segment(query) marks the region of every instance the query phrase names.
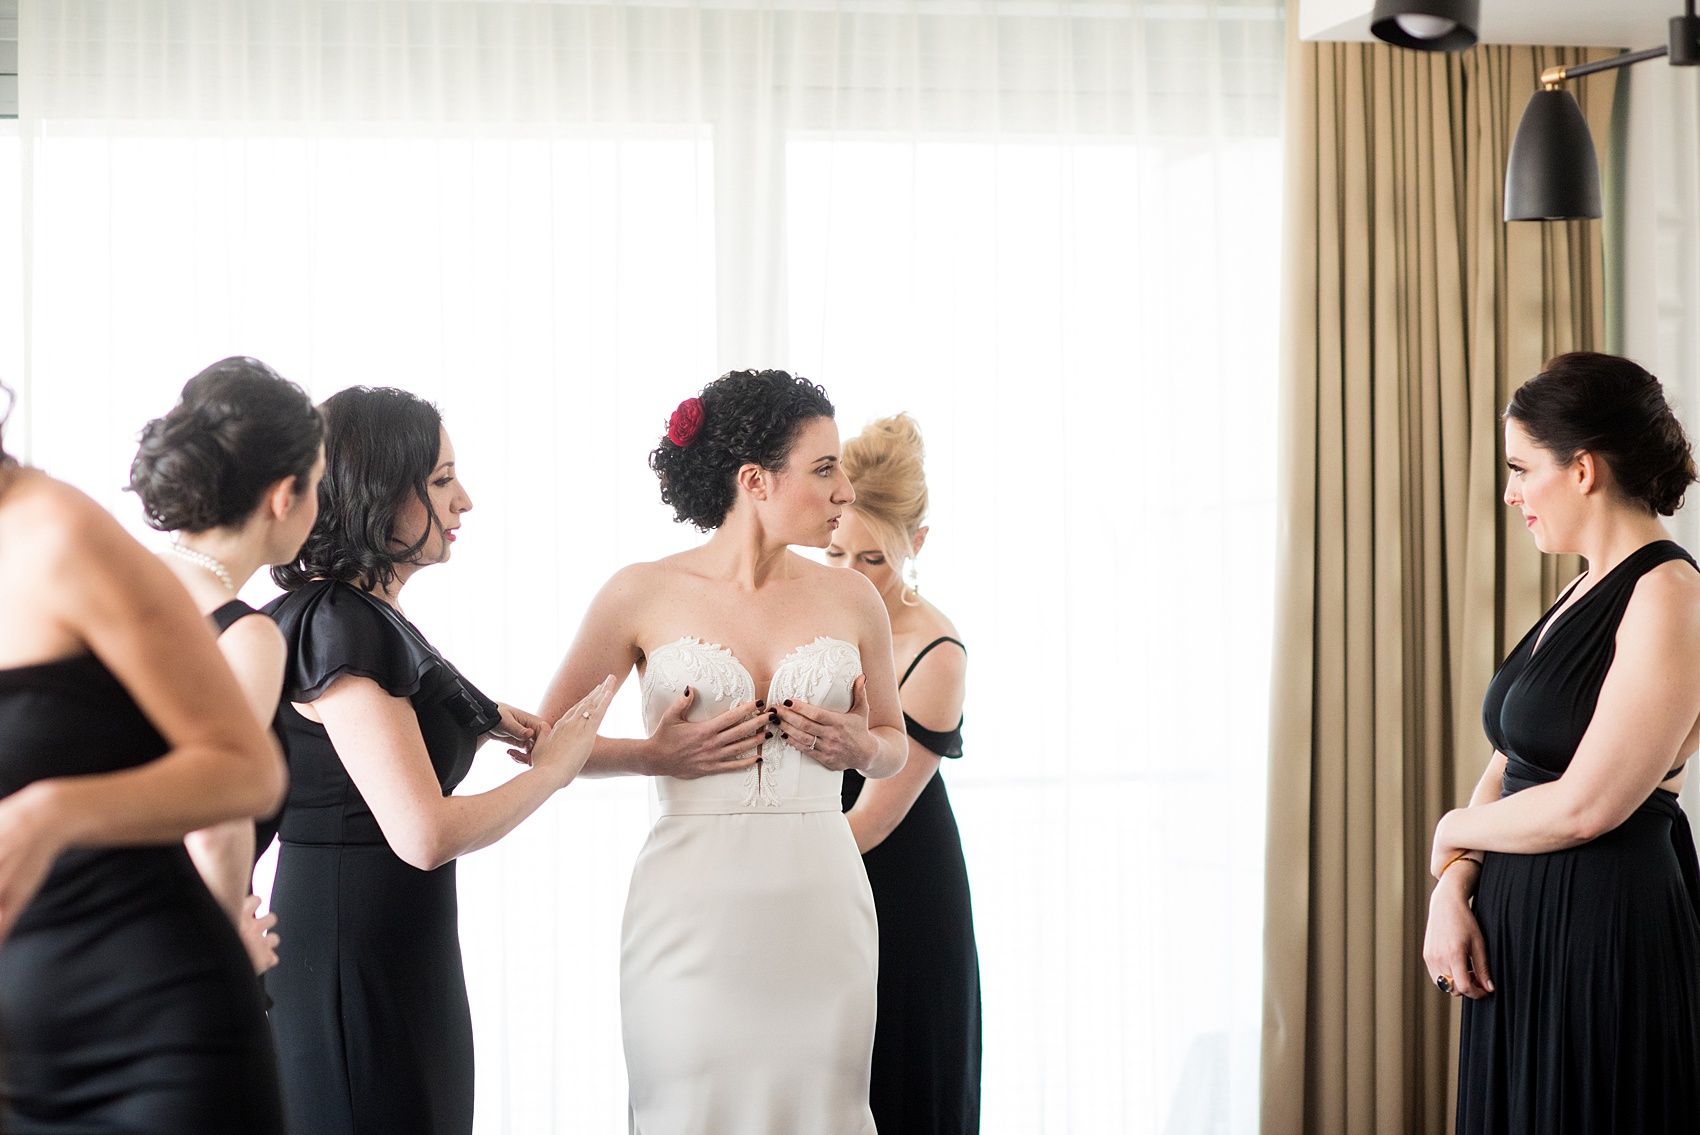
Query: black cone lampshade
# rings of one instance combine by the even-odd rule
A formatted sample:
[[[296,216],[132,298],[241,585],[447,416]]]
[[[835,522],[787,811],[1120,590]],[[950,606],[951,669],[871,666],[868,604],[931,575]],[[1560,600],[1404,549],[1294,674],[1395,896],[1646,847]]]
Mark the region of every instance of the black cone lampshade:
[[[1467,49],[1476,43],[1480,0],[1376,0],[1371,17],[1371,33],[1391,45],[1417,50],[1449,52]]]
[[[1599,167],[1588,125],[1574,97],[1560,88],[1536,91],[1526,108],[1510,149],[1505,188],[1504,217],[1506,221],[1589,219],[1602,217]]]

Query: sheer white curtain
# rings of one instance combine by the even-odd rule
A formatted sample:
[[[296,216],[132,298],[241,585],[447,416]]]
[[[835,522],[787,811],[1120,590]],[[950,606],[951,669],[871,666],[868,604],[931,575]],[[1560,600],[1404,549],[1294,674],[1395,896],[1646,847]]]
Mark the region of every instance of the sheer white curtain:
[[[909,409],[926,430],[934,510],[921,587],[959,622],[972,652],[965,760],[947,764],[974,890],[985,990],[986,1132],[1252,1132],[1255,1120],[1266,678],[1269,643],[1282,12],[1278,3],[878,0],[752,4],[451,3],[444,0],[33,0],[23,13],[22,124],[0,201],[21,216],[21,405],[8,441],[136,523],[135,502],[119,493],[136,431],[200,365],[232,352],[258,355],[323,396],[352,383],[405,385],[441,403],[476,504],[453,563],[414,582],[409,613],[493,696],[534,703],[597,585],[618,565],[689,545],[660,504],[644,458],[676,401],[728,366],[787,365],[826,384],[847,434],[874,415]],[[478,1036],[479,1132],[617,1131],[625,1108],[617,1013],[617,927],[630,865],[648,824],[645,784],[579,782],[500,845],[461,864],[462,932]],[[609,719],[613,731],[638,728],[629,691]],[[506,775],[492,754],[467,787]]]

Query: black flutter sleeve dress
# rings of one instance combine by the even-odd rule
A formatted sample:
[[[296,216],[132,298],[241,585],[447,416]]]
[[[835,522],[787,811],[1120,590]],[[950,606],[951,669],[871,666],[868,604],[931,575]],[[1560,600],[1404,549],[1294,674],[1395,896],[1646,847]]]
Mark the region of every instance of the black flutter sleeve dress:
[[[1474,903],[1495,992],[1463,1005],[1456,1128],[1459,1135],[1689,1135],[1700,1130],[1700,873],[1688,822],[1673,793],[1659,788],[1616,829],[1577,847],[1545,854],[1486,854]],[[1614,656],[1617,629],[1639,578],[1660,564],[1677,559],[1694,562],[1676,543],[1660,540],[1635,551],[1560,615],[1550,610],[1509,655],[1489,686],[1483,709],[1487,737],[1507,759],[1503,792],[1509,795],[1562,777],[1587,729]]]
[[[891,835],[862,857],[874,897],[879,929],[879,967],[876,1028],[871,1071],[870,1106],[881,1134],[971,1135],[979,1130],[982,1044],[979,971],[968,876],[959,833],[942,776],[934,775]],[[961,722],[950,731],[929,731],[904,713],[908,737],[942,758],[963,756]],[[847,812],[859,797],[866,779],[851,769],[844,775],[843,806]],[[947,643],[963,646],[948,636],[936,640],[919,652],[900,680],[900,688],[927,653]]]
[[[454,862],[427,872],[410,866],[395,855],[323,729],[290,706],[314,701],[342,674],[369,678],[392,695],[410,700],[442,792],[449,795],[470,769],[479,738],[499,723],[499,707],[475,688],[392,607],[348,584],[317,580],[267,605],[290,649],[279,721],[290,772],[290,792],[279,822],[280,851],[272,901],[285,934],[278,965],[267,977],[290,1131],[302,1135],[468,1135],[473,1115],[473,1038],[460,949]]]

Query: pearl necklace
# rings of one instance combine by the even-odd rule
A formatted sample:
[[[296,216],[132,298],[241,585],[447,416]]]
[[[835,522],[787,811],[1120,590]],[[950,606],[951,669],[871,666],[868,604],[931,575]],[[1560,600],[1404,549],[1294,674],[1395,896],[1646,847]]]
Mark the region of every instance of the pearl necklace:
[[[236,590],[233,584],[228,570],[222,562],[209,555],[173,542],[168,548],[169,552],[216,575],[230,593],[235,594]]]

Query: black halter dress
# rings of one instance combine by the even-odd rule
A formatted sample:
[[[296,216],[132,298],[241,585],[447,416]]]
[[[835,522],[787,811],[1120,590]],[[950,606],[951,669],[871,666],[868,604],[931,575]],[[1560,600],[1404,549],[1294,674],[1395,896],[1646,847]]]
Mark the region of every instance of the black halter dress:
[[[121,1132],[137,1135],[282,1135],[282,1110],[271,1040],[250,963],[226,914],[207,891],[181,842],[157,846],[77,849],[63,853],[0,951],[0,1032],[3,1036],[4,1131],[9,1135]],[[111,772],[146,764],[170,749],[111,671],[91,654],[50,663],[0,671],[0,795],[8,795],[39,779]]]
[[[221,636],[239,621],[251,616],[268,617],[262,612],[239,599],[233,599],[213,611],[207,616],[217,635]],[[253,856],[255,863],[264,854],[277,834],[281,813],[281,808],[273,816],[255,820],[255,844]],[[272,730],[282,744],[281,721],[274,715]]]
[[[1474,900],[1495,993],[1463,1005],[1456,1129],[1459,1135],[1670,1135],[1700,1131],[1700,875],[1690,827],[1673,793],[1660,788],[1616,829],[1578,847],[1546,854],[1487,853]],[[1508,795],[1561,777],[1586,731],[1614,656],[1617,629],[1639,578],[1663,562],[1692,559],[1674,542],[1658,541],[1635,551],[1555,619],[1556,604],[1514,649],[1489,686],[1483,708],[1485,733],[1507,760],[1503,792]]]
[[[863,857],[875,903],[879,929],[879,970],[870,1103],[880,1135],[969,1135],[979,1131],[981,1071],[981,1002],[978,962],[967,870],[958,830],[942,776],[934,775],[893,833]],[[942,758],[960,758],[963,753],[961,726],[943,732],[926,729],[904,713],[908,737]],[[866,780],[851,769],[844,775],[843,806],[847,812],[858,798]],[[956,639],[945,637],[926,645],[904,673],[900,687],[929,652],[947,642],[963,648]]]
[[[315,701],[343,673],[369,678],[393,696],[409,699],[441,790],[448,795],[470,770],[480,736],[500,723],[499,708],[476,689],[392,607],[347,583],[314,581],[266,606],[290,649],[279,719],[291,784],[279,826],[281,844],[272,898],[282,937],[279,965],[267,974],[289,1125],[293,1135],[469,1135],[472,1127],[474,1068],[472,1027],[459,941],[455,862],[424,872],[396,857],[323,727],[302,716],[290,703]]]

